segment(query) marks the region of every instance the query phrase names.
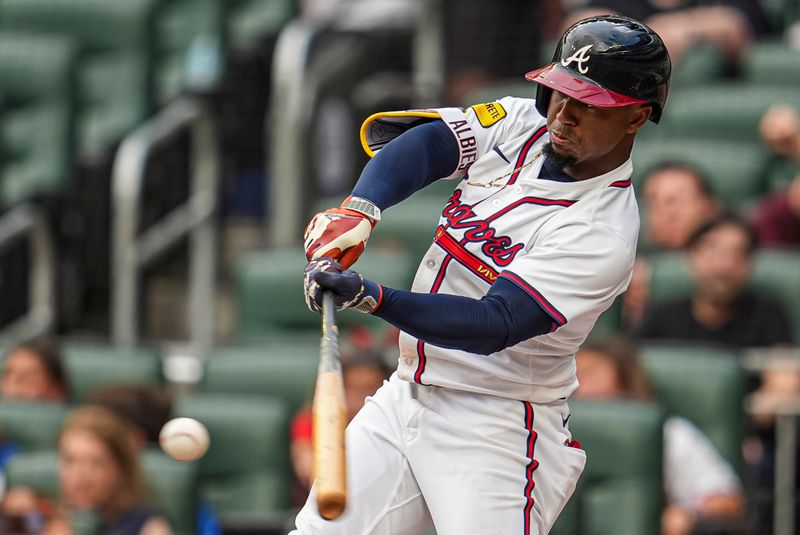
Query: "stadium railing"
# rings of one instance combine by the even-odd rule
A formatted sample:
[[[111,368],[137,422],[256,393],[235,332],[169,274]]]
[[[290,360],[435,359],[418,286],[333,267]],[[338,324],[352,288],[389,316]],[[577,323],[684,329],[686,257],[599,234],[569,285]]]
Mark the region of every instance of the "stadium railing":
[[[42,210],[31,204],[27,203],[19,205],[3,215],[0,219],[0,251],[21,238],[27,237],[30,243],[31,259],[31,267],[28,282],[29,307],[27,313],[0,330],[0,347],[11,347],[24,340],[49,332],[54,322],[55,314],[54,268],[55,264],[53,242],[46,217]]]
[[[216,269],[218,261],[217,233],[215,219],[218,213],[219,153],[215,130],[209,112],[199,100],[186,98],[174,102],[161,113],[141,126],[124,139],[115,159],[112,183],[112,340],[116,345],[134,345],[139,338],[137,323],[139,316],[141,275],[144,269],[160,255],[180,244],[184,238],[189,237],[188,316],[190,347],[201,353],[214,345]],[[148,161],[156,147],[184,129],[191,130],[191,183],[189,196],[184,202],[145,230],[139,232],[144,180]]]

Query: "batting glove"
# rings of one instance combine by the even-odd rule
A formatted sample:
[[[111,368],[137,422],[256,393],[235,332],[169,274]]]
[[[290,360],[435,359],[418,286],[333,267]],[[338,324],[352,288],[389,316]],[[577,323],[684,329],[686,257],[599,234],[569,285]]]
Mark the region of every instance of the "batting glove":
[[[305,255],[308,261],[320,259],[324,257],[332,259],[340,264],[345,269],[349,268],[359,257],[363,252],[372,230],[380,218],[380,209],[370,202],[360,198],[348,197],[340,208],[335,208],[316,214],[305,229],[304,238]]]
[[[320,312],[322,308],[322,296],[325,291],[331,292],[334,297],[334,303],[337,310],[351,308],[364,313],[371,313],[377,309],[382,292],[379,284],[365,279],[359,273],[349,270],[342,270],[341,266],[329,259],[320,259],[309,263],[306,268],[304,278],[306,303],[309,309],[315,312]]]

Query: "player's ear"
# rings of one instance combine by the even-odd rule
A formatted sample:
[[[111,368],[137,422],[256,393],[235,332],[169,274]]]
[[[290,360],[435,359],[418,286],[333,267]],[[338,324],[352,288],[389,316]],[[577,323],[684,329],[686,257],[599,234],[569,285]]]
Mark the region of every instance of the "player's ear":
[[[651,104],[641,104],[639,105],[631,106],[631,113],[629,116],[629,120],[627,133],[632,134],[637,132],[647,121],[651,115],[653,110]]]

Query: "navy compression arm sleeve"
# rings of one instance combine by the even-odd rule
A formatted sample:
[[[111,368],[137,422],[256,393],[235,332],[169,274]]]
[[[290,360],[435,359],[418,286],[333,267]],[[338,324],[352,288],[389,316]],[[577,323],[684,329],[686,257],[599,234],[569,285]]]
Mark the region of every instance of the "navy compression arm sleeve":
[[[429,294],[415,293],[383,287],[383,296],[377,310],[373,313],[413,336],[433,345],[487,355],[501,350],[538,335],[550,332],[554,324],[553,320],[528,294],[513,283],[499,277],[488,293],[480,299],[444,294]],[[376,284],[370,281],[368,287]]]
[[[383,148],[368,162],[352,192],[353,196],[364,198],[369,200],[382,209],[395,205],[439,178],[449,176],[455,169],[458,163],[459,147],[454,135],[443,121],[435,120],[406,131]]]

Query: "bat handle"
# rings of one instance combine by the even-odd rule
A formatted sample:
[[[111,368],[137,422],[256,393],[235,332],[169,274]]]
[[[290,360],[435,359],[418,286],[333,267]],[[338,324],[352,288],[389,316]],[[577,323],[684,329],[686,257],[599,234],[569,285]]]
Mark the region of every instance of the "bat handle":
[[[318,508],[322,517],[329,520],[337,518],[343,511],[346,505],[346,469],[345,440],[346,414],[341,366],[339,361],[338,332],[335,320],[335,307],[333,293],[324,292],[322,307],[322,334],[320,350],[320,361],[314,400],[313,414],[314,444],[314,467]]]

